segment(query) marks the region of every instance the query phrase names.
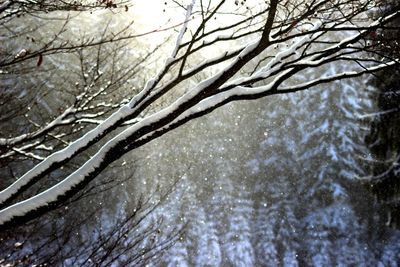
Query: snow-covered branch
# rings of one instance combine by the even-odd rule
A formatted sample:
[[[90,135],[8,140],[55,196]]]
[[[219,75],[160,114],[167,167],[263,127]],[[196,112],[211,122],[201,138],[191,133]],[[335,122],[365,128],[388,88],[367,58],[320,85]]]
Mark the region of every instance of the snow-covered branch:
[[[6,188],[0,192],[0,202],[5,206],[0,212],[0,225],[8,224],[14,220],[21,220],[51,209],[53,204],[63,200],[75,192],[78,188],[94,179],[108,165],[128,152],[197,117],[202,116],[223,105],[232,101],[254,99],[275,94],[283,94],[300,91],[324,83],[354,77],[381,70],[398,63],[399,58],[387,58],[382,62],[373,55],[364,53],[367,47],[370,52],[377,41],[376,31],[399,16],[399,10],[374,21],[370,20],[366,13],[366,7],[373,2],[366,0],[358,0],[336,1],[335,6],[329,1],[313,1],[309,3],[290,3],[286,6],[276,0],[271,0],[268,5],[262,6],[262,11],[251,17],[233,22],[224,21],[227,25],[213,26],[212,19],[222,15],[225,7],[229,12],[229,3],[220,0],[215,7],[195,19],[190,19],[198,12],[206,12],[192,1],[186,8],[186,13],[170,53],[159,70],[136,95],[130,95],[130,100],[119,105],[117,110],[106,118],[98,119],[95,112],[93,117],[84,113],[72,115],[70,114],[80,110],[74,106],[64,112],[49,125],[31,134],[31,136],[37,135],[58,123],[73,123],[82,122],[98,125],[74,141],[64,148],[50,155]],[[34,182],[96,144],[100,139],[105,141],[90,158],[70,174],[62,178],[58,183],[38,194],[9,205],[13,198],[26,189]],[[313,78],[306,82],[292,83],[293,76],[302,71],[328,67],[335,62],[344,62],[351,67],[351,71]],[[213,48],[215,45],[215,55],[211,56],[200,54],[206,49]],[[76,102],[88,105],[93,101],[90,97],[82,102],[83,93]],[[201,74],[206,78],[192,86],[193,78]],[[250,36],[242,32],[247,24]],[[97,109],[106,108],[108,104],[98,104]],[[230,44],[229,48],[222,46],[226,41]],[[102,95],[101,88],[94,96]],[[0,139],[5,144],[11,140]],[[86,106],[85,113],[91,108]]]

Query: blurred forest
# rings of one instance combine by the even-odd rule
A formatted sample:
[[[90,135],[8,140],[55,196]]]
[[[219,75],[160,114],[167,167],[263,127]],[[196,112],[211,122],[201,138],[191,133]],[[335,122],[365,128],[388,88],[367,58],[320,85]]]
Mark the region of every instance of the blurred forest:
[[[398,18],[383,26],[368,26],[369,21],[399,11],[399,4],[393,1],[350,0],[300,2],[296,1],[161,1],[90,1],[0,0],[0,167],[0,266],[398,266],[400,262],[400,99],[398,58],[400,54]],[[119,135],[144,124],[135,138],[129,137],[104,157],[104,164],[64,194],[25,215],[17,216],[8,221],[5,214],[27,200],[62,184],[78,170],[90,170],[84,167]],[[255,40],[264,35],[274,2],[280,11],[271,25],[274,45],[257,54],[238,70],[229,68],[246,57]],[[161,125],[144,123],[193,95],[198,103],[185,102],[182,114]],[[228,78],[216,90],[197,95],[193,92],[201,85],[207,86],[222,71]],[[360,35],[347,47],[329,55],[333,47],[348,39],[354,27]],[[32,179],[14,191],[11,185],[30,175]],[[282,78],[281,90],[261,91]],[[127,106],[135,110],[109,124],[105,122],[124,113]],[[92,138],[85,145],[73,147],[88,136]],[[375,73],[374,64],[384,67]],[[57,160],[45,166],[53,156]],[[254,90],[261,93],[245,94]]]

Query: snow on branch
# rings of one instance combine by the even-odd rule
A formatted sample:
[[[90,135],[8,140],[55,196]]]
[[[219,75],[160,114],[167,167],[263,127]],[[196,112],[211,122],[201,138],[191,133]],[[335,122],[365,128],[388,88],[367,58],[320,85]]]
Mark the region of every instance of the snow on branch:
[[[221,15],[215,11],[224,8],[225,1],[221,1],[212,12],[202,15],[201,20],[197,27],[190,25],[190,16],[198,11],[193,0],[187,8],[185,19],[172,50],[171,56],[166,59],[155,76],[149,80],[140,92],[130,98],[130,101],[104,120],[82,117],[77,120],[98,124],[95,128],[73,142],[65,148],[49,156],[0,193],[0,203],[5,203],[21,192],[29,183],[84,151],[101,139],[107,139],[100,149],[72,173],[63,178],[60,182],[38,194],[0,209],[0,226],[11,222],[16,218],[23,218],[38,211],[49,207],[95,177],[108,165],[126,153],[197,117],[201,116],[231,101],[253,99],[275,94],[282,94],[304,90],[319,84],[358,76],[383,69],[398,63],[398,59],[394,58],[378,64],[372,58],[358,57],[365,48],[364,42],[368,34],[399,16],[399,11],[374,21],[361,23],[357,32],[357,21],[350,21],[354,17],[351,11],[355,0],[347,1],[337,1],[338,5],[332,6],[330,1],[314,1],[310,4],[300,3],[290,13],[277,0],[271,0],[265,11],[262,30],[258,30],[259,24],[248,28],[254,31],[256,38],[235,39],[231,33],[224,36],[235,44],[240,41],[236,47],[220,52],[215,57],[199,62],[195,59],[200,56],[201,49],[197,49],[195,43],[209,44],[210,35],[218,35],[214,40],[218,40],[220,31],[231,30],[229,26],[218,26],[216,30],[206,31],[214,16]],[[287,83],[293,75],[301,71],[320,67],[339,60],[353,63],[368,62],[368,66],[349,64],[353,70],[312,79],[306,82],[295,84]],[[196,74],[204,74],[206,78],[184,91],[177,89],[181,85],[186,86]],[[194,33],[191,41],[182,44],[185,33],[189,32],[190,26]],[[172,96],[167,104],[157,109],[157,105],[169,92]],[[335,27],[346,33],[346,39],[336,33]],[[257,66],[246,75],[248,67],[252,64]],[[356,14],[365,12],[363,4]],[[109,132],[119,129],[117,134],[110,136]],[[320,18],[316,15],[319,10],[324,14]],[[179,52],[182,48],[186,49],[183,54]],[[210,71],[211,67],[215,67],[214,72]],[[191,65],[186,63],[192,59]]]

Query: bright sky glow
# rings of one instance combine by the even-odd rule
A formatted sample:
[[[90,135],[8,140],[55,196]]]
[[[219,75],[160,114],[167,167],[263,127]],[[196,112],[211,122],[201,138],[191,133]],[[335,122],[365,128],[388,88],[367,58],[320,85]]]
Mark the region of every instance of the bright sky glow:
[[[162,31],[163,29],[167,29],[172,26],[183,22],[185,17],[185,11],[181,8],[172,8],[172,2],[165,0],[148,0],[144,1],[137,1],[131,9],[130,11],[132,17],[136,18],[135,25],[137,25],[138,29],[135,29],[137,33],[142,33],[151,32],[155,30],[159,31],[146,36],[144,39],[155,45],[161,42],[169,35],[170,35],[170,31]],[[179,27],[176,29],[179,30]]]
[[[156,30],[159,31],[148,35],[144,38],[153,45],[161,42],[171,34],[171,30],[164,30],[176,25],[175,30],[177,33],[180,29],[179,25],[184,22],[185,16],[185,11],[170,0],[147,0],[145,1],[136,1],[133,7],[129,10],[128,15],[135,18],[135,24],[138,28],[134,30],[138,33],[144,33]],[[243,14],[248,15],[258,13],[264,6],[263,1],[257,0],[247,0],[244,5],[241,5],[239,1],[237,6],[233,0],[232,1],[225,3],[221,10],[221,14],[216,15],[213,23],[208,23],[208,27],[212,28],[231,23],[238,19],[244,19]],[[179,1],[185,8],[191,1],[187,0]],[[211,9],[220,2],[218,1],[212,1],[210,7]],[[199,18],[198,13],[193,15],[197,23]],[[199,1],[196,1],[194,10],[199,8]],[[188,24],[190,29],[191,25],[189,24],[198,24],[193,22]],[[238,13],[243,15],[233,15],[233,13]],[[206,4],[208,1],[204,1]]]

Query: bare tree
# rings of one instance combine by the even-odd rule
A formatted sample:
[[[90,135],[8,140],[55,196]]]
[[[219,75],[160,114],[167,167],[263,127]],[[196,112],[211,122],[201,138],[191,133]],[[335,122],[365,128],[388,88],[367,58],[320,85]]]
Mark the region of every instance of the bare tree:
[[[315,0],[311,1],[277,0],[263,1],[252,6],[234,1],[193,1],[186,6],[180,4],[186,14],[170,53],[156,75],[136,94],[130,95],[130,100],[92,129],[62,149],[50,155],[21,176],[13,183],[0,192],[0,202],[4,204],[0,214],[0,223],[3,228],[15,223],[20,223],[39,216],[72,196],[97,176],[110,164],[128,152],[137,148],[193,119],[204,115],[227,103],[238,100],[249,100],[272,95],[294,93],[321,84],[374,72],[396,64],[398,59],[380,53],[372,48],[378,45],[377,37],[382,29],[389,29],[388,24],[399,16],[399,11],[384,12],[377,18],[371,19],[371,10],[382,8],[380,1],[366,0]],[[45,176],[63,166],[84,152],[90,153],[90,159],[76,166],[73,172],[64,176],[60,181],[51,187],[14,203],[12,201]],[[308,69],[328,68],[332,64],[349,64],[352,71],[321,77],[311,77],[307,82],[297,82],[294,75]],[[199,74],[205,74],[207,78],[193,86],[192,78]],[[96,151],[90,150],[101,140],[101,147]],[[1,144],[7,144],[13,139],[3,138]],[[204,61],[198,62],[205,54],[210,55]],[[121,126],[132,123],[126,127]]]
[[[74,22],[73,18],[83,14],[109,8],[110,1],[95,1],[91,3],[83,3],[76,1],[5,1],[1,10],[2,33],[7,45],[3,49],[0,61],[0,76],[4,85],[0,92],[2,99],[0,105],[4,115],[0,117],[4,132],[8,132],[7,125],[13,127],[16,117],[25,122],[24,127],[30,129],[22,134],[14,134],[9,138],[0,138],[0,159],[4,160],[11,157],[15,160],[15,155],[41,160],[46,156],[46,151],[52,152],[55,143],[68,144],[68,128],[73,128],[73,132],[78,132],[80,128],[85,128],[85,124],[91,124],[101,122],[101,116],[121,106],[124,100],[123,90],[121,84],[127,83],[135,75],[139,65],[144,64],[150,54],[143,55],[128,66],[121,64],[124,55],[120,54],[128,43],[122,41],[136,38],[128,30],[131,22],[117,31],[112,31],[109,26],[113,14],[107,18],[109,22],[102,31],[94,36],[82,36],[76,40],[68,39],[70,28]],[[34,107],[40,103],[56,95],[63,100],[54,103],[51,109],[52,116],[43,115],[39,108]],[[59,67],[53,62],[55,58],[59,61],[67,59],[76,66],[68,76],[55,68]],[[45,82],[57,80],[67,80],[68,86],[57,84],[50,88]],[[48,35],[48,29],[49,20],[54,33]],[[121,6],[123,2],[114,2],[112,7]],[[22,78],[25,83],[21,85],[21,76],[27,78]],[[56,132],[59,127],[64,129]],[[46,139],[51,139],[50,145]],[[129,7],[125,4],[124,9]],[[25,84],[28,79],[29,85]]]
[[[127,1],[101,0],[77,1],[71,1],[57,0],[53,1],[45,0],[4,0],[0,5],[0,19],[4,22],[12,19],[15,17],[26,16],[24,15],[31,14],[46,13],[56,11],[92,11],[99,8],[115,8],[123,6],[125,10],[128,5]]]
[[[142,76],[139,72],[154,60],[152,56],[161,46],[150,49],[144,48],[138,53],[132,53],[132,46],[140,47],[137,37],[148,33],[137,34],[131,28],[133,21],[127,21],[120,28],[111,25],[117,16],[128,11],[130,4],[122,1],[94,1],[90,2],[66,1],[6,1],[0,4],[0,34],[2,41],[0,64],[0,125],[0,174],[5,177],[0,183],[1,188],[15,179],[15,172],[41,161],[53,152],[68,146],[73,140],[102,122],[108,116],[128,102],[128,97],[140,87]],[[173,229],[169,232],[159,232],[163,223],[162,216],[155,217],[154,213],[163,203],[170,191],[164,192],[158,191],[150,196],[134,199],[124,214],[118,214],[116,221],[108,224],[106,228],[99,218],[101,212],[96,207],[100,198],[132,177],[134,172],[134,162],[128,159],[123,174],[115,175],[109,173],[83,188],[73,197],[55,207],[55,211],[25,225],[0,233],[0,265],[14,266],[39,265],[57,265],[106,266],[114,262],[124,265],[144,265],[158,257],[182,235],[182,229]],[[105,20],[96,31],[69,38],[83,17],[91,19],[95,15]],[[29,192],[35,194],[59,181],[57,175],[53,173],[39,183],[32,182]],[[80,161],[88,160],[90,152],[85,152],[58,170],[67,174]],[[83,217],[68,208],[76,205],[87,212]],[[122,124],[121,129],[136,122],[132,120]],[[86,227],[91,229],[85,236],[79,235]],[[117,171],[120,163],[111,167]],[[15,201],[24,199],[24,195],[20,195]],[[129,55],[131,61],[124,60]],[[65,66],[64,61],[71,64]]]
[[[2,244],[0,251],[0,266],[109,266],[116,263],[120,266],[144,266],[150,263],[156,263],[167,249],[173,245],[183,235],[184,227],[165,228],[163,216],[153,216],[154,212],[163,204],[174,188],[174,186],[163,192],[158,188],[146,197],[140,197],[136,202],[133,210],[127,210],[126,216],[119,216],[112,221],[102,219],[94,222],[93,217],[99,216],[97,211],[88,212],[81,216],[74,216],[74,223],[67,223],[69,210],[67,205],[55,213],[46,215],[44,219],[34,221],[11,231],[5,231],[0,234],[0,240]],[[81,204],[86,201],[89,195],[87,188],[85,193],[80,193],[71,200],[69,204]],[[102,194],[98,190],[94,190],[97,195]]]

